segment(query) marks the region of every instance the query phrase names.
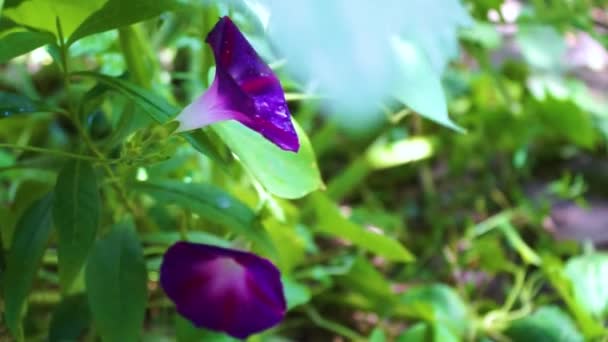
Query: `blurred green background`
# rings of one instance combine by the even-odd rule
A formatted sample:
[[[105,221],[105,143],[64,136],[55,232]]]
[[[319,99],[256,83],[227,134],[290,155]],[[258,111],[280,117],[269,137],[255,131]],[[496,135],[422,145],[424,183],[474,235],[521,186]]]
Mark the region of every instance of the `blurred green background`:
[[[289,311],[282,324],[248,340],[260,341],[608,341],[608,166],[606,144],[608,137],[608,2],[587,0],[389,1],[385,7],[379,2],[353,1],[342,7],[315,1],[297,3],[311,10],[299,26],[295,10],[292,27],[309,40],[291,39],[287,5],[269,1],[223,1],[5,0],[0,0],[0,281],[2,287],[0,340],[53,341],[114,341],[105,331],[130,331],[142,341],[230,341],[230,337],[194,328],[179,316],[158,285],[158,268],[165,249],[179,239],[249,249],[272,260],[282,271]],[[292,113],[301,128],[302,151],[297,155],[283,152],[236,123],[224,123],[189,134],[173,135],[167,120],[207,88],[213,74],[213,58],[204,38],[219,16],[229,14],[281,79]],[[63,212],[55,206],[52,220],[45,214],[50,208],[31,205],[52,190],[74,209],[80,203],[98,203],[98,210],[74,214],[81,223],[93,214],[98,220],[89,231],[90,239],[74,234],[76,259],[103,253],[123,274],[135,274],[145,264],[141,290],[107,274],[91,260],[76,265],[69,281],[58,270],[58,252]],[[393,53],[381,48],[392,39],[378,26],[389,13],[394,13],[403,47],[395,63],[378,59]],[[108,247],[102,240],[115,224],[127,225],[138,234],[129,245]],[[90,283],[104,281],[125,291],[118,297],[91,298]],[[104,318],[96,308],[118,302],[139,315]],[[62,185],[57,177],[100,190],[98,198]],[[69,161],[87,162],[89,175],[69,174]],[[286,22],[284,36],[272,37],[273,14]],[[322,41],[335,30],[346,37],[361,34],[361,41]],[[132,261],[120,263],[121,247],[138,251]],[[368,49],[363,61],[375,62],[358,64],[350,48]],[[323,67],[307,54],[346,64]]]

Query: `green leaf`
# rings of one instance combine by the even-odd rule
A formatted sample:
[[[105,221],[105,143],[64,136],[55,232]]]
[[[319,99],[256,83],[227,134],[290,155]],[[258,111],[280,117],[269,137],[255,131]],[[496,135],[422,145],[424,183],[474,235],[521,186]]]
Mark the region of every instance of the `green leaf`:
[[[176,318],[175,323],[176,337],[177,342],[237,342],[238,340],[229,336],[225,334],[212,331],[205,329],[195,327],[191,322],[185,319],[179,315],[175,315]]]
[[[89,162],[77,160],[67,162],[59,174],[55,189],[55,199],[53,207],[53,216],[58,235],[58,253],[60,282],[63,290],[68,292],[85,262],[90,251],[94,244],[98,229],[100,218],[100,199],[95,171]]]
[[[298,282],[291,278],[283,277],[282,282],[287,302],[288,311],[298,306],[308,303],[311,299],[312,295],[308,287]]]
[[[585,308],[594,315],[598,317],[605,317],[608,313],[608,287],[606,282],[608,279],[608,254],[602,253],[594,253],[594,254],[579,256],[569,259],[565,266],[565,273],[572,283],[575,299]]]
[[[444,326],[437,324],[430,325],[430,324],[423,322],[419,322],[408,329],[400,335],[396,340],[398,342],[458,342],[460,339]]]
[[[291,199],[299,198],[321,187],[322,183],[313,150],[307,136],[295,121],[294,122],[300,141],[301,146],[298,153],[281,150],[258,133],[235,121],[215,123],[212,127],[224,142],[240,160],[246,169],[271,193],[279,197]]]
[[[401,304],[412,307],[421,305],[429,309],[421,312],[426,312],[423,318],[436,326],[442,326],[446,327],[454,334],[460,336],[464,336],[469,323],[468,318],[467,307],[455,290],[443,284],[434,284],[426,286],[420,286],[412,288],[405,292],[401,298]]]
[[[525,342],[529,341],[542,342],[576,342],[585,340],[572,321],[571,318],[558,307],[554,306],[546,306],[540,308],[533,314],[513,322],[511,326],[507,329],[506,334],[515,342]]]
[[[312,194],[310,197],[316,210],[318,223],[318,231],[324,234],[343,238],[362,248],[366,249],[389,260],[407,262],[411,261],[415,258],[411,253],[396,240],[386,235],[372,232],[361,227],[342,216],[336,205],[323,193],[318,192]]]
[[[52,108],[41,102],[33,100],[21,95],[7,92],[0,92],[0,118],[21,114],[41,112],[50,112],[54,111]],[[0,51],[2,48],[0,42]]]
[[[49,331],[49,342],[78,341],[82,334],[91,325],[91,316],[86,297],[83,293],[79,295],[65,297],[55,309],[51,321]]]
[[[96,330],[101,336],[103,341],[115,342],[128,341],[137,341],[142,331],[147,301],[147,278],[145,265],[141,247],[132,223],[122,223],[114,226],[111,232],[104,238],[96,242],[88,261],[85,274],[87,296]]]
[[[51,214],[52,192],[32,204],[24,213],[18,222],[11,246],[6,262],[6,271],[3,277],[5,321],[8,328],[17,339],[22,335],[20,321],[23,314],[27,297],[39,268],[40,262],[48,241],[51,230]]]
[[[463,133],[463,129],[454,123],[448,116],[446,99],[441,82],[440,74],[434,70],[429,61],[423,54],[421,50],[414,44],[408,41],[399,39],[393,39],[393,47],[397,55],[399,70],[399,80],[393,93],[397,99],[421,115],[442,125]]]
[[[88,17],[74,32],[70,37],[68,41],[68,45],[86,36],[129,25],[156,17],[164,12],[177,10],[181,7],[178,1],[172,0],[158,0],[154,1],[144,0],[135,0],[126,2],[121,0],[108,0],[103,7]]]
[[[564,38],[554,27],[546,25],[530,24],[525,25],[520,25],[517,31],[516,39],[524,57],[529,64],[537,68],[545,70],[560,70],[562,67],[562,59],[566,52],[567,46]]]
[[[56,17],[60,20],[64,37],[70,36],[75,29],[79,25],[90,15],[102,6],[105,0],[89,0],[85,1],[63,0],[26,0],[13,7],[7,8],[3,11],[3,15],[9,18],[19,24],[41,30],[47,31],[59,36],[56,27]]]
[[[126,80],[92,72],[77,72],[72,74],[73,76],[77,76],[93,78],[99,82],[107,86],[126,97],[132,100],[146,112],[153,119],[159,123],[165,123],[179,111],[178,109],[167,102],[166,100],[152,92],[136,85]]]
[[[261,226],[255,214],[250,208],[221,189],[209,184],[184,183],[170,180],[158,180],[160,181],[139,182],[132,184],[135,190],[146,193],[164,205],[176,204],[183,208],[188,209],[205,219],[247,238],[255,243],[266,252],[275,253],[275,248],[269,236]]]
[[[0,63],[5,63],[13,58],[29,52],[41,46],[52,43],[55,41],[54,35],[44,32],[12,30],[9,32],[3,33],[0,37]],[[2,106],[2,101],[0,101],[0,106]]]

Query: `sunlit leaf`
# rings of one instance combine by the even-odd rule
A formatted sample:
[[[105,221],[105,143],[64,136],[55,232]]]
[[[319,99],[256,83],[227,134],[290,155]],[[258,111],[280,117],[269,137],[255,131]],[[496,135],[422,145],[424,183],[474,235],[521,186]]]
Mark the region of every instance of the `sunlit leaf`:
[[[302,197],[320,187],[322,183],[315,156],[307,136],[301,128],[294,122],[301,146],[298,153],[282,150],[257,133],[237,122],[229,121],[216,124],[212,126],[214,130],[239,159],[245,167],[270,193],[283,198],[293,199]]]
[[[93,13],[73,32],[68,41],[68,45],[83,37],[93,34],[109,30],[126,26],[158,16],[164,12],[169,11],[176,10],[180,8],[179,2],[175,0],[158,0],[154,1],[142,0],[135,0],[126,2],[121,0],[108,0],[100,9]]]
[[[63,36],[67,38],[86,18],[102,6],[105,0],[90,0],[84,1],[62,0],[26,0],[21,2],[16,6],[4,9],[2,14],[19,24],[41,30],[47,31],[59,36],[56,27],[56,19],[59,18],[63,32]]]
[[[606,283],[608,280],[608,254],[594,253],[594,254],[579,256],[569,259],[565,266],[565,274],[571,280],[574,290],[575,298],[590,312],[594,315],[600,317],[605,317],[608,312],[608,287]]]

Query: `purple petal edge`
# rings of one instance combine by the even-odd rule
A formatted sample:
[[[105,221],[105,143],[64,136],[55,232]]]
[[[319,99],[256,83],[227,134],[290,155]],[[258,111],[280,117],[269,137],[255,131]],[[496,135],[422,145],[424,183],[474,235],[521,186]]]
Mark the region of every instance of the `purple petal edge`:
[[[269,67],[258,55],[234,23],[227,17],[222,17],[207,36],[206,41],[212,48],[216,62],[216,75],[212,86],[200,97],[184,109],[177,118],[180,123],[180,131],[195,129],[215,122],[233,119],[256,131],[283,150],[297,152],[300,146],[298,136],[291,120],[291,115],[280,82]]]
[[[278,269],[269,261],[251,253],[207,245],[184,242],[177,242],[166,252],[161,266],[160,283],[166,294],[175,304],[178,312],[199,327],[225,332],[234,337],[243,338],[276,325],[283,319],[286,309],[286,303]]]

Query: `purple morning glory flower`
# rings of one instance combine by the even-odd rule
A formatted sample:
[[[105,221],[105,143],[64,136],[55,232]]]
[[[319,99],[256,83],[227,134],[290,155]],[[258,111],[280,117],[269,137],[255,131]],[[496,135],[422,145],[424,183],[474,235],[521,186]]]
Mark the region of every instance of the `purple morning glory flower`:
[[[160,273],[160,283],[166,294],[176,305],[177,311],[197,326],[224,332],[236,338],[244,338],[278,324],[283,319],[286,309],[286,303],[278,269],[270,261],[250,253],[208,245],[183,242],[176,242],[164,255]]]
[[[176,118],[180,123],[180,131],[193,130],[215,122],[234,119],[258,132],[282,149],[297,152],[299,148],[298,137],[292,124],[289,110],[279,81],[270,68],[258,55],[230,18],[225,16],[221,18],[208,35],[206,41],[212,48],[216,62],[216,73],[214,81],[207,91],[184,109]]]

